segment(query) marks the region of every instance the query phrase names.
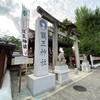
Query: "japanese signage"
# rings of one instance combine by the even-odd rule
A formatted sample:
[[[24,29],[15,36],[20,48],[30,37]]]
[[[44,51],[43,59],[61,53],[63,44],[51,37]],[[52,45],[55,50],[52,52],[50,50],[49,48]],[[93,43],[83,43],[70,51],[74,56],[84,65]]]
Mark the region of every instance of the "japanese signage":
[[[15,57],[14,64],[28,64],[28,57],[25,57],[21,56],[19,57]]]
[[[48,34],[47,21],[39,17],[36,21],[36,26],[35,41],[35,60],[34,73],[36,76],[40,76],[48,74]]]
[[[26,7],[22,5],[22,9],[21,20],[21,27],[22,41],[22,48],[23,56],[28,56],[28,38],[29,26],[29,22],[30,12]]]

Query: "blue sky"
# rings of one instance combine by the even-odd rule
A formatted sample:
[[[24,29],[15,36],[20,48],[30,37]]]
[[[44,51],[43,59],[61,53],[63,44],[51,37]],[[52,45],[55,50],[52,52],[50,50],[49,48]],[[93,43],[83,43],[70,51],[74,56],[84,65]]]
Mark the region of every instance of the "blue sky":
[[[30,11],[30,28],[33,29],[34,29],[35,22],[36,18],[40,16],[37,12],[36,10],[37,6],[41,6],[44,9],[49,13],[55,17],[59,20],[61,21],[65,19],[66,18],[74,23],[75,21],[75,12],[76,8],[78,8],[86,5],[87,7],[93,9],[93,11],[96,7],[100,7],[100,0],[0,0],[0,37],[4,35],[5,34],[10,35],[14,35],[15,37],[19,37],[19,39],[21,35],[20,30],[21,15],[21,11],[22,7],[21,9],[22,2]]]

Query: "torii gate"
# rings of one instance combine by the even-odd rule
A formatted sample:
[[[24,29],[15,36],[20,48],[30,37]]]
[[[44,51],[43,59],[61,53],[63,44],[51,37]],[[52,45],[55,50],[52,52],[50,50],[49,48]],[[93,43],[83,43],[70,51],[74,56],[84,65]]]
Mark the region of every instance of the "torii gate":
[[[67,29],[65,25],[64,25],[59,21],[47,12],[39,6],[37,8],[37,12],[41,14],[41,17],[45,19],[51,23],[53,24],[53,28],[49,27],[49,30],[54,33],[53,36],[53,59],[52,64],[53,62],[53,68],[55,66],[57,62],[58,52],[58,34],[59,34],[70,39],[74,41],[75,51],[76,62],[76,66],[80,71],[80,65],[79,52],[78,43],[79,41],[77,36],[78,36],[80,35],[75,32],[73,32],[73,36],[72,37],[70,36],[69,35],[72,29],[73,28],[77,27],[73,24],[71,24],[67,25]],[[60,28],[64,28],[62,29],[66,30],[66,34],[63,33],[58,31],[57,27],[58,29],[58,27]]]

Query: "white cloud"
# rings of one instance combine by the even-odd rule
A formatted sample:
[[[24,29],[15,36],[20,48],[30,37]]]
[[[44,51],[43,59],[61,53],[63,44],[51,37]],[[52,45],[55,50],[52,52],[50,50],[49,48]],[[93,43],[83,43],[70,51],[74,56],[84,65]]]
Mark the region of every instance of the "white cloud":
[[[9,19],[5,16],[0,16],[0,24],[1,22],[0,27],[0,34],[2,34],[2,35],[6,33],[8,35],[17,37],[19,33],[15,26],[14,27],[13,21]]]
[[[4,23],[2,25],[0,23],[0,34],[4,33],[16,36],[20,36],[20,20],[21,12],[21,8],[22,2],[30,11],[30,28],[33,29],[34,29],[35,23],[36,18],[39,16],[41,16],[37,13],[36,8],[37,10],[37,6],[40,6],[53,16],[57,18],[57,19],[61,21],[65,19],[65,18],[69,18],[67,19],[73,22],[75,22],[75,9],[85,5],[90,8],[95,9],[97,5],[99,8],[100,6],[100,0],[95,0],[97,1],[93,0],[1,0],[0,3],[0,22]],[[6,24],[5,23],[10,23],[8,24],[4,25]]]

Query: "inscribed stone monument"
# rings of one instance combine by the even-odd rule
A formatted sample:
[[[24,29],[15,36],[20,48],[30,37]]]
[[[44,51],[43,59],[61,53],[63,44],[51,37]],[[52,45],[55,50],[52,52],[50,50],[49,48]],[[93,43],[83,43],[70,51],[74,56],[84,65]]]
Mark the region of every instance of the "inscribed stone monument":
[[[48,32],[47,21],[39,17],[38,17],[36,21],[35,39],[35,57],[34,70],[34,74],[28,75],[28,77],[27,81],[28,87],[31,92],[34,95],[32,96],[39,94],[50,90],[55,88],[55,74],[48,73]]]

